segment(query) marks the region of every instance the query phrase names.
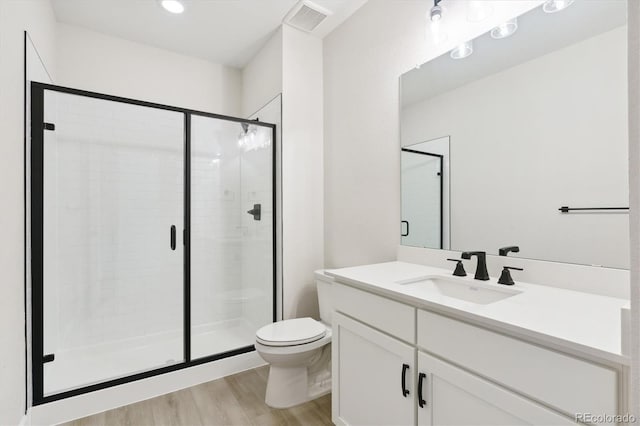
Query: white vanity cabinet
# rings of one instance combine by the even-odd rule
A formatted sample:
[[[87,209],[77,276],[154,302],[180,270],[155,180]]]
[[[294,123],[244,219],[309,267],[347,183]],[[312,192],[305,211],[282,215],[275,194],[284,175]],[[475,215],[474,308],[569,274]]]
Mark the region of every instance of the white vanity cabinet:
[[[419,388],[417,392],[418,410],[418,425],[423,426],[452,425],[474,425],[478,426],[509,425],[567,425],[575,423],[566,417],[560,415],[544,407],[477,376],[420,351],[418,357]]]
[[[334,423],[341,425],[416,425],[415,396],[415,362],[416,350],[415,346],[416,308],[344,285],[334,283],[332,290],[333,304],[335,311],[332,317],[332,373],[333,377],[332,414]]]
[[[388,298],[336,282],[334,286],[334,304],[332,353],[333,379],[333,422],[340,425],[554,425],[577,424],[572,417],[576,413],[616,414],[620,412],[618,405],[619,371],[425,310],[392,300]]]
[[[486,377],[508,389],[512,389],[532,400],[540,401],[571,417],[578,413],[618,414],[618,371],[508,336],[425,310],[417,310],[417,344],[419,348],[451,363],[472,371],[479,376]]]
[[[339,384],[339,390],[333,392],[332,398],[333,422],[339,425],[412,425],[416,424],[415,413],[415,348],[339,313],[335,313],[333,319],[332,350],[332,364],[333,372]]]

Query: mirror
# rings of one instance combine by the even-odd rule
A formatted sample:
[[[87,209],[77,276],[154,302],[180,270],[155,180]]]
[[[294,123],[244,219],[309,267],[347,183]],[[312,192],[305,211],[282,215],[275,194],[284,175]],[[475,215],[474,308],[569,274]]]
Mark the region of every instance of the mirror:
[[[497,39],[489,32],[473,40],[473,53],[464,59],[453,59],[449,52],[401,76],[401,165],[402,203],[401,244],[410,246],[458,250],[484,250],[497,255],[501,247],[516,246],[520,249],[507,255],[551,261],[624,268],[629,268],[627,50],[626,1],[576,1],[558,13],[547,13],[538,7],[517,18],[517,31],[509,37]]]

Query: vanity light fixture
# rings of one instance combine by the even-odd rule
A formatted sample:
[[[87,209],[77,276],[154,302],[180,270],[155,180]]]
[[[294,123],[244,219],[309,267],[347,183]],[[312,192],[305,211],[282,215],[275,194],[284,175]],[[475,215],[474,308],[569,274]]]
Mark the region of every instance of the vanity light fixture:
[[[491,37],[495,39],[502,39],[510,36],[514,34],[518,28],[517,18],[514,18],[501,24],[491,30]]]
[[[575,0],[547,0],[543,5],[543,11],[547,13],[555,13],[563,10],[570,6]]]
[[[427,22],[426,39],[431,40],[437,45],[441,44],[447,40],[447,36],[446,32],[442,28],[442,18],[443,8],[438,4],[443,0],[434,0],[434,5],[426,15]]]
[[[180,1],[176,0],[159,0],[160,5],[166,10],[171,13],[176,14],[180,14],[184,12],[184,6]]]
[[[473,43],[471,40],[460,44],[450,52],[450,57],[453,59],[461,59],[465,58],[469,56],[473,53]]]
[[[437,22],[441,20],[442,18],[442,7],[438,4],[443,0],[434,0],[434,6],[431,8],[430,13],[430,20],[433,22]]]

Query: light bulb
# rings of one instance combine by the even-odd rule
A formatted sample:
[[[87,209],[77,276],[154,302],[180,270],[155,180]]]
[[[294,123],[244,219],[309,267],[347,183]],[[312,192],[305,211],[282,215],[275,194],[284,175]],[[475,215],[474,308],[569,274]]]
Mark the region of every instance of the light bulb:
[[[495,39],[500,39],[508,37],[514,34],[518,27],[517,18],[513,18],[513,19],[505,22],[499,25],[491,30],[491,37]]]
[[[473,53],[473,45],[472,41],[468,41],[459,45],[450,52],[450,57],[453,59],[461,59],[465,58],[469,56]]]
[[[184,6],[180,1],[176,0],[160,0],[160,3],[162,7],[170,13],[179,14],[184,12]]]
[[[442,18],[442,7],[438,5],[436,5],[431,8],[430,13],[430,20],[433,22],[437,22],[441,20]]]
[[[544,12],[549,13],[555,13],[565,9],[571,5],[575,0],[549,0],[544,3],[543,8]]]

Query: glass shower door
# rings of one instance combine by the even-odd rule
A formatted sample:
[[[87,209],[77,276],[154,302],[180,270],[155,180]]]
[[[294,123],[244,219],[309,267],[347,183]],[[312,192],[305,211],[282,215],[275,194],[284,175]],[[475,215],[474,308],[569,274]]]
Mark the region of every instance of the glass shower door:
[[[443,160],[442,155],[428,153],[420,151],[414,151],[402,148],[401,155],[402,225],[401,244],[411,246],[433,248],[443,248]]]
[[[195,359],[249,348],[254,344],[256,329],[274,321],[274,249],[273,126],[257,122],[232,121],[228,119],[194,114],[191,118],[191,211],[190,234],[191,342],[191,358]]]
[[[41,231],[42,275],[42,349],[34,342],[34,351],[43,350],[42,389],[33,389],[45,396],[154,369],[183,361],[183,269],[184,255],[182,233],[184,226],[185,113],[44,89],[40,100],[43,104],[45,128],[40,148],[36,138],[33,147],[35,158],[42,157],[42,227]]]

